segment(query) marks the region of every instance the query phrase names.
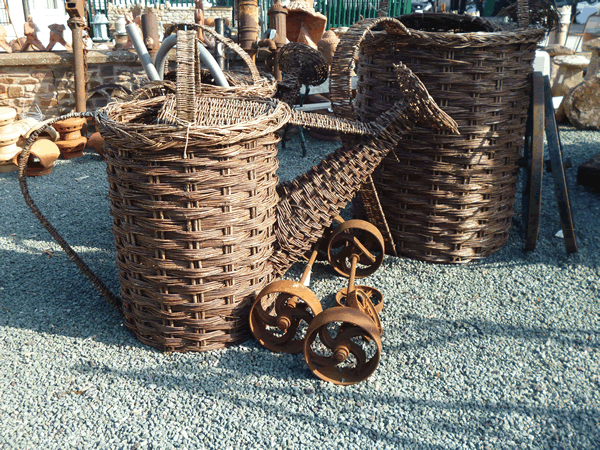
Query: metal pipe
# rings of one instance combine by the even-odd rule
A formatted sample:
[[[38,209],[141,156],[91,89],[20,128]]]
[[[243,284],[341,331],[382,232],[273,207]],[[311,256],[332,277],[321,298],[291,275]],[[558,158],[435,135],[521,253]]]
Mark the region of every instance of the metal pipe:
[[[225,70],[224,48],[223,44],[217,41],[216,46],[216,60],[221,70]],[[224,18],[215,18],[215,31],[220,35],[224,35]]]
[[[150,81],[158,81],[161,79],[156,69],[139,33],[136,24],[130,23],[125,27],[136,52]]]
[[[82,34],[82,28],[76,24],[72,28],[72,42],[74,62],[74,83],[75,87],[76,109],[75,107],[76,112],[86,112],[86,92],[85,77],[84,54]]]
[[[141,27],[143,39],[145,45],[152,59],[154,59],[160,45],[158,27],[158,19],[157,15],[151,12],[147,12],[141,15]]]
[[[268,11],[269,23],[269,28],[276,30],[276,35],[274,41],[277,48],[273,56],[273,75],[277,81],[282,81],[282,74],[277,62],[277,54],[281,48],[287,43],[286,30],[286,23],[287,9],[283,7],[279,1],[276,1]]]
[[[198,50],[200,59],[206,66],[213,76],[218,86],[229,87],[229,84],[223,72],[210,52],[203,45],[198,45]],[[165,66],[167,53],[177,44],[177,36],[175,34],[169,36],[164,40],[157,53],[156,58],[156,70],[158,70],[161,81],[164,77]]]
[[[256,43],[258,36],[258,0],[238,0],[239,12],[239,28],[238,38],[240,46],[254,59],[257,49]]]

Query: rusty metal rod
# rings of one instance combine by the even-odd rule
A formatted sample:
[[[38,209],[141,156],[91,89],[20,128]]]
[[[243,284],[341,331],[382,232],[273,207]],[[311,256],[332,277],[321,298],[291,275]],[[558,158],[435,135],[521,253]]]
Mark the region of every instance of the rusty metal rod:
[[[72,26],[72,36],[73,44],[72,42],[74,62],[74,79],[76,103],[76,112],[86,112],[86,92],[85,77],[84,54],[82,34],[82,29],[77,23]]]

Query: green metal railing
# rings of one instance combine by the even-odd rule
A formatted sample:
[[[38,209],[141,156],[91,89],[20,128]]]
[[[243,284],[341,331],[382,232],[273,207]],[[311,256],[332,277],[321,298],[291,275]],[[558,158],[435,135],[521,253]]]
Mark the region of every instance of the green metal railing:
[[[364,18],[376,17],[381,0],[315,0],[315,10],[328,18],[327,29],[349,26]],[[411,0],[389,0],[388,15],[392,17],[410,13]],[[157,6],[164,4],[168,0],[112,0],[116,7],[124,7],[130,5],[140,5],[143,9],[147,6]],[[90,17],[100,13],[106,14],[108,0],[87,0]],[[261,12],[262,32],[266,31],[268,24],[267,10],[272,6],[273,0],[257,0]],[[194,8],[194,0],[170,0],[171,6]],[[209,2],[214,6],[225,7],[235,7],[235,0],[213,0]]]
[[[371,18],[376,17],[381,2],[377,0],[316,0],[315,6],[315,10],[321,13],[327,17],[327,29],[350,26],[356,22],[365,18]],[[390,0],[388,11],[388,15],[392,17],[410,13],[411,4],[411,0]]]

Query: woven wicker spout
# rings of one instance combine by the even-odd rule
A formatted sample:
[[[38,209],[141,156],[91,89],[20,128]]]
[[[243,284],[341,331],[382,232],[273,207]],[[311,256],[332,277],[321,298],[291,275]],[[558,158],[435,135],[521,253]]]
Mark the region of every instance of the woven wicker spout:
[[[301,112],[293,112],[290,122],[312,127],[335,130],[356,135],[354,139],[345,141],[344,145],[306,173],[299,176],[293,181],[280,184],[277,189],[280,199],[276,209],[277,220],[275,225],[276,243],[272,260],[275,276],[281,276],[321,237],[324,231],[393,147],[397,145],[403,135],[416,124],[423,127],[433,127],[451,134],[458,134],[458,128],[454,120],[441,110],[431,97],[422,83],[406,66],[399,64],[396,68],[399,83],[406,96],[391,109],[372,122],[365,123]]]

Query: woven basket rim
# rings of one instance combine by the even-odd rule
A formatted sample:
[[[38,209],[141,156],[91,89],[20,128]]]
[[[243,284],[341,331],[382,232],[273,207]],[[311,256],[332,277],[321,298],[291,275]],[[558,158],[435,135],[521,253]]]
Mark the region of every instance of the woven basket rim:
[[[467,32],[463,33],[451,32],[444,32],[424,31],[409,29],[413,35],[423,33],[446,38],[450,36],[456,37],[462,40],[466,38],[478,40],[483,37],[493,41],[500,37],[502,37],[508,45],[514,42],[512,41],[525,42],[529,41],[529,37],[535,37],[542,36],[547,32],[542,28],[535,28],[519,29],[511,30],[489,31]]]
[[[415,40],[421,40],[423,46],[433,46],[440,45],[446,47],[482,47],[501,44],[505,45],[517,43],[534,42],[541,41],[546,33],[544,28],[537,26],[532,26],[525,28],[519,28],[499,29],[495,31],[488,31],[484,30],[478,31],[461,32],[447,31],[430,31],[412,28],[410,27],[415,25],[412,20],[421,16],[412,14],[395,18],[408,28],[411,36],[403,36],[400,38],[410,40],[413,44]],[[463,15],[443,13],[431,13],[426,15],[426,19],[430,21],[438,20],[441,25],[453,26],[452,18],[456,21],[465,20],[471,20]],[[472,20],[474,24],[478,20]],[[501,23],[497,25],[501,28]]]
[[[196,102],[210,102],[229,103],[233,107],[250,103],[256,103],[265,105],[265,111],[257,116],[251,121],[245,120],[228,124],[206,126],[192,123],[158,124],[138,123],[114,119],[117,115],[127,113],[128,109],[141,112],[150,108],[158,109],[167,101],[173,100],[173,96],[161,96],[142,101],[138,100],[111,103],[97,112],[96,120],[101,128],[108,129],[118,133],[130,135],[132,140],[142,141],[147,144],[143,149],[150,151],[159,151],[163,148],[172,147],[165,142],[165,135],[172,142],[187,142],[198,147],[209,147],[221,144],[230,144],[251,139],[277,131],[290,121],[291,110],[288,105],[275,99],[266,98],[233,97],[207,96],[203,95],[196,98]]]

